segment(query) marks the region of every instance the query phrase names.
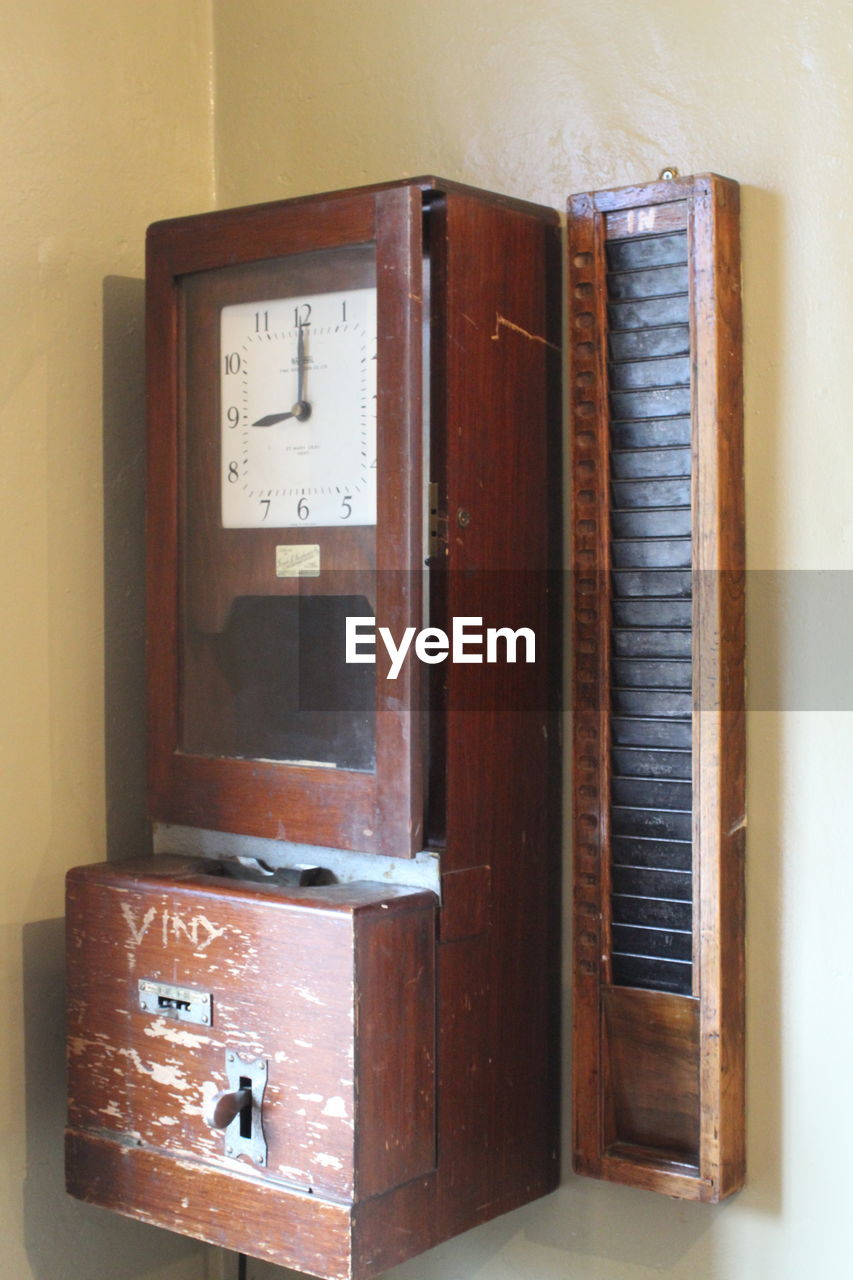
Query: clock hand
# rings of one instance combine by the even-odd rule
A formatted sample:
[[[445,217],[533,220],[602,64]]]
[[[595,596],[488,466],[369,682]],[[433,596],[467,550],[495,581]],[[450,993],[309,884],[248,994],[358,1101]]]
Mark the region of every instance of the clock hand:
[[[298,328],[297,353],[297,403],[302,403],[303,398],[305,361],[304,338],[304,332],[303,325],[299,323]]]
[[[297,399],[292,408],[293,416],[300,421],[306,420],[311,415],[311,406],[304,398],[304,386],[306,361],[305,357],[304,326],[300,323],[298,327],[297,352]]]
[[[268,427],[290,418],[298,416],[295,411],[295,407],[291,411],[280,413],[267,415],[256,421],[251,424],[254,427]]]

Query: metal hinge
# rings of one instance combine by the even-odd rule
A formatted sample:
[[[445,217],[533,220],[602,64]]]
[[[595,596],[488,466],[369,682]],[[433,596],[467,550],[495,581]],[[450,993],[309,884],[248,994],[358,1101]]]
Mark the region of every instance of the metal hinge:
[[[439,486],[437,482],[429,482],[428,487],[428,542],[427,555],[429,559],[445,558],[447,552],[447,513],[440,509]]]

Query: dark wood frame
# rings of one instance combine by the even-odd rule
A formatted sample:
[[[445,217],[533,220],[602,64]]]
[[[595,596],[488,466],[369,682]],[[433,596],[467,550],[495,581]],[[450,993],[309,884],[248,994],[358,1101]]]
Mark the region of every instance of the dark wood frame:
[[[717,1201],[737,1190],[744,1180],[744,846],[745,842],[744,561],[739,195],[736,182],[712,175],[574,196],[569,201],[569,291],[571,363],[574,614],[574,955],[573,1056],[574,1164],[579,1172],[695,1200]],[[687,227],[691,342],[693,645],[693,996],[610,985],[610,584],[607,332],[605,242],[611,238]],[[641,1146],[620,1139],[620,1108],[642,1111],[646,1130],[659,1128],[662,1140]],[[695,1163],[666,1149],[674,1118],[697,1137]]]
[[[410,856],[423,846],[423,744],[416,731],[420,695],[417,664],[409,664],[377,704],[376,773],[308,768],[273,762],[186,754],[179,750],[178,704],[181,570],[179,423],[181,419],[180,278],[189,273],[340,246],[376,242],[379,319],[377,436],[379,476],[376,570],[376,618],[398,635],[406,625],[421,626],[422,378],[421,335],[422,287],[421,198],[417,188],[401,186],[222,212],[156,224],[149,230],[147,264],[148,403],[149,409],[148,570],[149,809],[156,820],[397,856]],[[223,531],[246,555],[246,591],[251,592],[253,548],[266,548],[275,531]],[[378,691],[384,687],[381,650],[377,655]]]

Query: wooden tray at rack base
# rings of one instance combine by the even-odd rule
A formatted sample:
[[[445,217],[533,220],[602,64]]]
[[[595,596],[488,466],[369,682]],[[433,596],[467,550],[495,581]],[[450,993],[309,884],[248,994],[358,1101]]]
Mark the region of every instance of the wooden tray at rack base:
[[[574,196],[569,200],[569,269],[574,577],[574,1168],[583,1173],[703,1201],[718,1201],[740,1188],[744,1177],[744,569],[739,204],[737,183],[712,175]]]

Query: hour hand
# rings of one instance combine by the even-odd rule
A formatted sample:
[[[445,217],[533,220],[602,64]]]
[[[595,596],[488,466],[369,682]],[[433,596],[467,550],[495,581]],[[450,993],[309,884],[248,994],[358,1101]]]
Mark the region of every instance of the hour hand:
[[[270,414],[263,417],[251,424],[254,427],[268,427],[298,415],[291,410],[286,412]]]

